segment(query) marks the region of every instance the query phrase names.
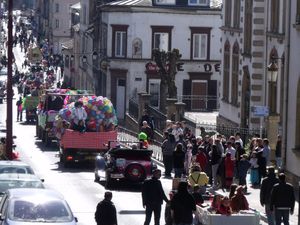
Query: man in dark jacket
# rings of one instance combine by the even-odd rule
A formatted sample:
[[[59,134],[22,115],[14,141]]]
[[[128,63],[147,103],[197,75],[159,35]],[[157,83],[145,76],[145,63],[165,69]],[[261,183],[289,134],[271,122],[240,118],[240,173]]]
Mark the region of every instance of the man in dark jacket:
[[[265,212],[267,216],[268,222],[269,225],[274,225],[274,214],[270,209],[270,204],[271,192],[275,184],[279,183],[278,177],[277,179],[276,176],[274,167],[268,167],[268,173],[267,177],[263,179],[261,186],[260,193],[260,202],[262,206],[265,206]]]
[[[281,220],[283,220],[284,225],[289,225],[289,213],[293,214],[294,211],[295,201],[294,189],[292,185],[288,183],[286,183],[286,178],[284,173],[280,173],[278,177],[279,177],[279,183],[274,185],[271,194],[270,209],[275,211],[275,217],[276,225],[280,225],[281,224]]]
[[[143,206],[146,210],[146,216],[145,220],[144,225],[149,225],[151,220],[152,212],[154,212],[154,217],[155,225],[160,225],[161,206],[163,202],[163,200],[167,202],[169,202],[165,194],[160,181],[161,174],[161,170],[157,169],[155,170],[154,170],[152,178],[147,180],[143,183],[142,190],[142,196]]]
[[[104,198],[105,199],[98,203],[95,214],[95,219],[97,223],[97,225],[117,225],[117,222],[116,209],[112,201],[111,202],[112,196],[112,192],[105,192]]]

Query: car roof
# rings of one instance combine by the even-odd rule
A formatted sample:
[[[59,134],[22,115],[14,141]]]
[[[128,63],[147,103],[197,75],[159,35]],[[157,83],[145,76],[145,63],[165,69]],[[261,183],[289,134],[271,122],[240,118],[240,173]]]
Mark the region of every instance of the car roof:
[[[15,198],[26,197],[36,195],[42,196],[46,196],[50,198],[62,200],[65,200],[64,196],[60,193],[54,190],[50,189],[29,188],[11,188],[13,189],[9,189],[6,191],[10,196],[11,197],[17,197]]]
[[[4,165],[5,166],[29,166],[28,164],[22,161],[16,161],[4,160],[0,160],[0,166]]]
[[[0,183],[2,179],[3,180],[17,180],[30,181],[34,181],[41,180],[41,179],[37,177],[37,176],[33,174],[19,173],[4,173],[0,174]]]

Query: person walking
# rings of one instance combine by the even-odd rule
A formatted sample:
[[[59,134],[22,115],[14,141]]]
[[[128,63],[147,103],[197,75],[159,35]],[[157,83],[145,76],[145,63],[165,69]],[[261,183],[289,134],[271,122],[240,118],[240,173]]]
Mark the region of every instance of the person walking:
[[[20,121],[22,121],[22,111],[23,113],[22,104],[22,97],[20,96],[18,101],[16,102],[17,110],[17,122]]]
[[[151,220],[152,214],[153,211],[154,213],[154,224],[156,225],[160,225],[161,207],[163,200],[168,203],[169,201],[165,194],[160,181],[161,174],[161,170],[157,169],[155,169],[153,173],[152,179],[148,179],[143,183],[142,188],[142,198],[143,206],[146,210],[146,216],[145,220],[144,225],[149,225]]]
[[[286,177],[284,173],[280,173],[278,177],[279,179],[279,183],[274,185],[271,194],[270,207],[271,211],[274,211],[275,217],[276,225],[280,225],[282,220],[283,220],[284,225],[289,225],[289,213],[292,215],[294,211],[295,201],[294,189],[292,185],[286,182]]]
[[[117,220],[116,209],[113,202],[111,201],[112,199],[112,192],[108,191],[104,193],[104,200],[98,203],[95,214],[95,218],[97,225],[117,225]]]
[[[193,197],[188,191],[188,186],[187,182],[181,181],[178,186],[178,190],[176,194],[174,196],[171,201],[171,207],[173,218],[174,225],[192,225],[193,223],[193,214],[196,210],[196,205],[195,201]]]
[[[180,143],[179,142],[176,146],[175,151],[173,153],[173,163],[175,175],[175,178],[181,178],[181,177],[184,173],[184,168],[185,152],[183,150],[183,145]]]
[[[267,216],[268,221],[268,225],[273,225],[275,224],[274,215],[270,208],[270,204],[271,192],[273,188],[273,186],[279,182],[278,178],[276,178],[275,170],[274,167],[268,167],[267,171],[268,171],[267,177],[262,180],[260,191],[260,201],[261,205],[265,207],[265,212]]]
[[[165,136],[167,137],[163,142],[161,147],[163,156],[163,162],[165,169],[165,177],[171,178],[171,174],[173,167],[173,153],[175,149],[176,144],[174,135],[168,132],[165,132]]]
[[[210,154],[211,161],[212,173],[213,186],[211,187],[214,189],[218,189],[218,183],[217,174],[218,168],[221,162],[222,154],[221,150],[220,152],[216,145],[212,145],[212,146],[211,150],[209,154]]]
[[[282,139],[281,135],[278,135],[277,138],[276,146],[275,150],[276,162],[276,167],[279,169],[281,169],[282,165],[281,151],[282,149],[281,144],[282,146]]]

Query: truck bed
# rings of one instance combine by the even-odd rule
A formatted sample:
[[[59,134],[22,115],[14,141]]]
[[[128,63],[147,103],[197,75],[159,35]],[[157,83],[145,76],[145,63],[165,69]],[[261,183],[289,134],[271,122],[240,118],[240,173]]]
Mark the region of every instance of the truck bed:
[[[101,132],[85,132],[81,133],[70,129],[66,129],[60,141],[60,145],[61,147],[67,149],[65,148],[92,149],[107,149],[106,145],[108,144],[108,141],[115,140],[117,140],[117,131]]]

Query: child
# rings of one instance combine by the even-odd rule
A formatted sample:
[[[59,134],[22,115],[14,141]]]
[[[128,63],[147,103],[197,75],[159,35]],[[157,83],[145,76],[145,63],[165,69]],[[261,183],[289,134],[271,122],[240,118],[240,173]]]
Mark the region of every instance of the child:
[[[217,211],[217,214],[227,215],[228,216],[232,214],[231,205],[230,207],[231,202],[229,198],[230,197],[225,196],[221,201],[221,202]]]
[[[256,186],[259,185],[259,177],[258,170],[259,166],[257,162],[256,152],[254,150],[251,155],[250,163],[251,165],[250,179],[252,186]]]
[[[250,161],[249,163],[247,154],[243,154],[241,159],[238,164],[239,178],[239,185],[245,186],[244,190],[247,191],[247,185],[246,178],[248,170],[251,166]]]
[[[219,208],[221,203],[222,197],[220,194],[218,194],[214,195],[211,205],[210,210],[210,211],[215,212],[217,212]]]
[[[231,185],[233,181],[234,173],[234,167],[235,161],[232,159],[231,154],[232,153],[228,152],[226,153],[225,162],[225,186],[227,189],[230,188]]]

